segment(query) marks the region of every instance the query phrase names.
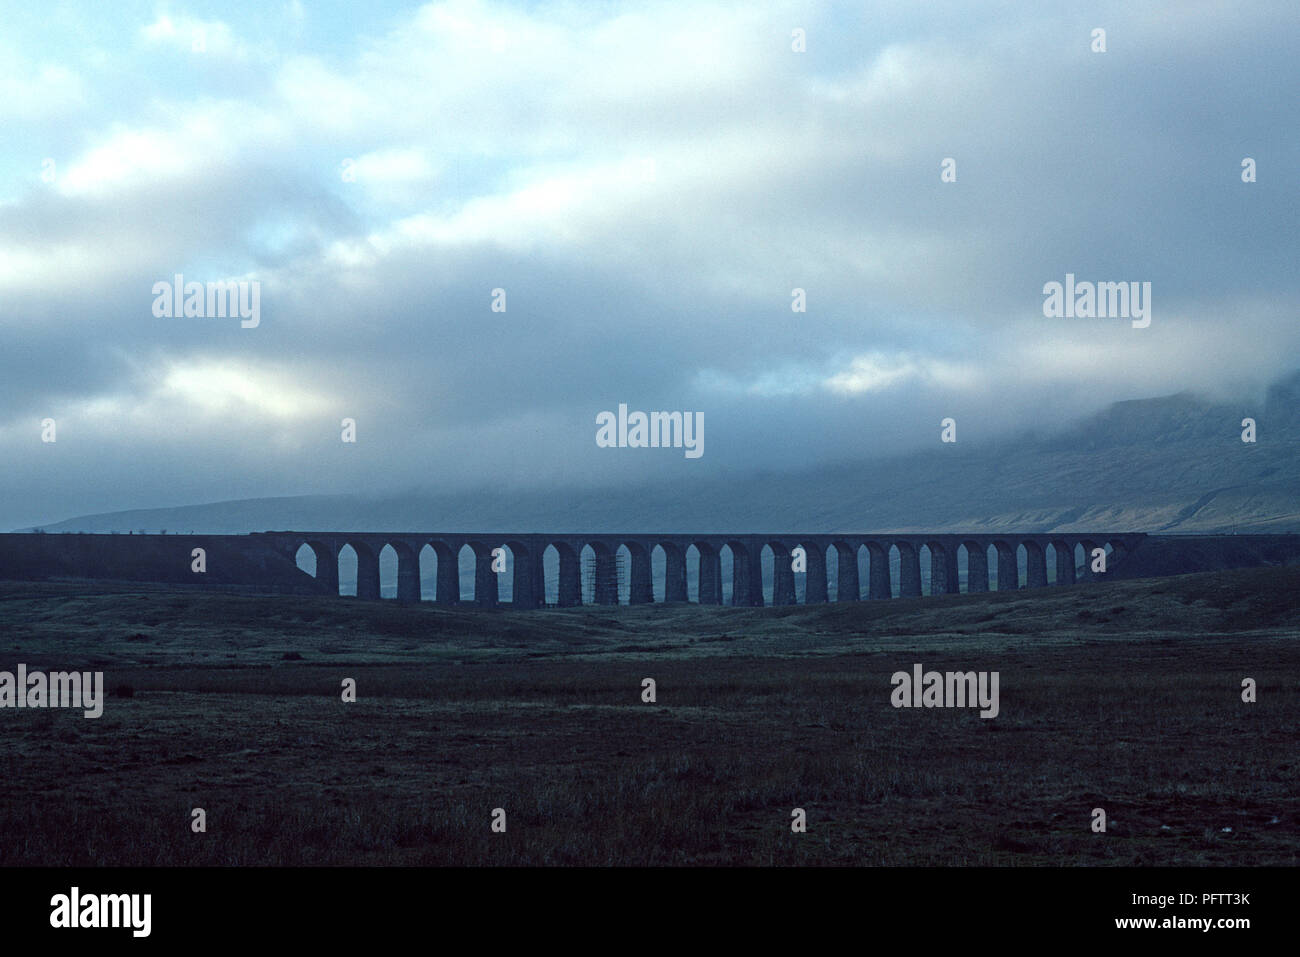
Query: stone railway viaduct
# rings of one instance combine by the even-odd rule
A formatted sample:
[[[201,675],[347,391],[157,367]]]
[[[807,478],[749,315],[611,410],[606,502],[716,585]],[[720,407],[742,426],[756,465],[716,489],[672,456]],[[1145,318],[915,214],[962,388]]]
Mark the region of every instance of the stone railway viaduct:
[[[345,546],[353,548],[357,562],[357,598],[380,599],[379,555],[387,545],[397,556],[397,600],[414,602],[429,597],[442,604],[460,603],[459,555],[467,545],[474,554],[474,605],[493,606],[498,603],[498,573],[492,570],[494,548],[508,548],[514,608],[541,608],[547,594],[543,556],[550,547],[558,553],[558,605],[582,605],[581,557],[588,546],[595,555],[595,604],[610,605],[620,601],[614,573],[616,552],[624,546],[630,555],[629,602],[636,605],[655,602],[651,559],[654,548],[663,549],[666,565],[665,602],[688,602],[687,560],[692,545],[697,553],[699,604],[723,604],[722,552],[729,549],[732,560],[732,605],[761,606],[765,603],[762,558],[766,546],[773,554],[772,604],[796,604],[795,574],[789,558],[797,545],[806,551],[805,602],[829,602],[827,562],[832,549],[838,572],[837,601],[892,598],[891,549],[897,549],[900,597],[922,596],[921,548],[929,552],[931,595],[959,592],[958,552],[967,551],[967,592],[989,592],[989,551],[995,550],[997,591],[1020,588],[1018,548],[1025,547],[1027,588],[1047,587],[1048,550],[1052,551],[1057,586],[1076,582],[1076,546],[1083,546],[1085,578],[1093,549],[1109,547],[1107,572],[1120,563],[1146,536],[1142,533],[823,534],[530,534],[295,532],[258,532],[241,538],[265,546],[292,562],[305,544],[315,553],[319,592],[339,593],[339,555]],[[427,544],[438,559],[435,596],[421,595],[420,553]],[[869,571],[865,596],[859,574],[859,551],[867,550]]]

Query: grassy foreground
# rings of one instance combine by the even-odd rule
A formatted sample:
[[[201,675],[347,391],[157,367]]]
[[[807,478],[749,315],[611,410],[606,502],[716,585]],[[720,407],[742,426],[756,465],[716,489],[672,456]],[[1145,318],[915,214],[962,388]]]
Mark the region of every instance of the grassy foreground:
[[[998,594],[782,609],[592,608],[514,614],[324,599],[251,598],[87,583],[0,585],[0,669],[102,669],[108,687],[130,686],[93,721],[74,711],[0,710],[0,863],[9,865],[584,864],[1115,865],[1295,865],[1300,857],[1300,568],[1279,568]],[[1001,672],[1001,714],[983,721],[974,710],[894,709],[889,675],[919,662],[927,669]],[[808,833],[791,833],[791,810],[806,809]],[[1257,703],[1240,701],[1244,676],[1258,683]],[[1105,835],[1089,829],[1096,806],[1109,815]],[[357,702],[341,701],[342,679],[356,679]],[[206,834],[189,828],[195,807],[207,811]],[[657,681],[657,702],[640,700],[645,677]],[[489,828],[497,807],[506,810],[506,833]]]

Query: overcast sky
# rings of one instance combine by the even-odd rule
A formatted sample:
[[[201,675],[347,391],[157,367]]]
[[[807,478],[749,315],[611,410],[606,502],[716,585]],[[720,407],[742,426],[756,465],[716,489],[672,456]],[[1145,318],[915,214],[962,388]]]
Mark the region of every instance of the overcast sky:
[[[1113,401],[1185,390],[1249,396],[1300,364],[1298,213],[1300,4],[1281,2],[953,3],[366,3],[364,16],[349,3],[0,3],[0,528],[101,511],[267,495],[676,479],[867,457],[939,443],[941,417],[956,418],[959,442],[976,443],[1026,427],[1045,432]],[[596,448],[596,414],[618,407],[703,413],[705,452]],[[1151,282],[1151,324],[1043,316],[1043,285],[1077,280]],[[153,285],[181,273],[188,282],[239,279],[261,283],[260,321],[155,317]],[[340,441],[342,418],[357,420],[356,444]],[[794,288],[806,290],[807,312],[791,311]],[[1245,157],[1255,160],[1257,183],[1241,181]],[[56,442],[41,441],[44,418],[56,420]],[[955,160],[956,182],[940,181],[944,159]],[[506,290],[506,312],[491,311],[495,288]]]

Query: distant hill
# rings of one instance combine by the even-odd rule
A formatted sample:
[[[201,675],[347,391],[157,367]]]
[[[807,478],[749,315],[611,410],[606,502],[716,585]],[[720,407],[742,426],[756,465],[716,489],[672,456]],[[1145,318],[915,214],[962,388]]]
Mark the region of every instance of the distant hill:
[[[1190,394],[1120,402],[1054,436],[1025,435],[981,446],[953,444],[897,458],[785,473],[595,490],[540,490],[529,492],[420,493],[378,498],[349,495],[266,498],[85,516],[43,526],[48,531],[121,531],[146,529],[219,534],[279,529],[601,531],[884,531],[1018,528],[1035,530],[1105,528],[1156,532],[1300,532],[1300,376],[1298,372],[1271,388],[1262,407],[1214,404]],[[1258,442],[1242,443],[1240,421],[1248,416],[1257,420]]]

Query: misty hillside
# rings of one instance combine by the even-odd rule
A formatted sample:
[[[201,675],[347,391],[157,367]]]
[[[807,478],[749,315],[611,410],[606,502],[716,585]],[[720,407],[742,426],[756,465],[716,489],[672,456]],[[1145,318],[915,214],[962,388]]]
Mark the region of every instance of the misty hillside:
[[[1121,402],[1063,432],[1039,437],[1027,435],[977,447],[956,443],[898,458],[806,471],[588,491],[413,493],[382,498],[347,495],[269,498],[85,516],[45,526],[46,530],[102,532],[135,529],[229,533],[282,529],[550,531],[819,531],[1106,528],[1158,532],[1300,532],[1300,379],[1300,372],[1271,388],[1263,407],[1213,404],[1189,394]],[[1242,443],[1240,422],[1248,415],[1257,421],[1258,442]]]

